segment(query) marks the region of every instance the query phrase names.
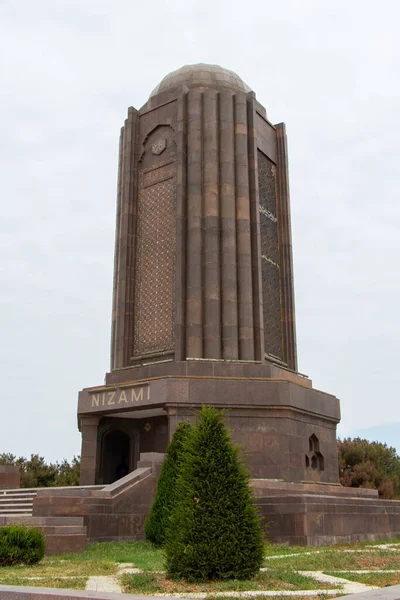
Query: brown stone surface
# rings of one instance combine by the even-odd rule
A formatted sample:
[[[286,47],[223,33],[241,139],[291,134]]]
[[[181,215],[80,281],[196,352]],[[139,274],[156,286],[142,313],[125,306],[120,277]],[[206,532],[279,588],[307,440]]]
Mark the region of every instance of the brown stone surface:
[[[20,472],[18,467],[11,465],[0,465],[0,489],[16,489],[20,487]]]
[[[359,493],[353,496],[346,488],[339,488],[332,496],[329,492],[324,494],[310,493],[303,491],[287,490],[284,495],[277,494],[258,498],[256,503],[258,507],[266,525],[266,534],[272,540],[279,543],[287,543],[295,545],[311,545],[315,546],[369,540],[390,539],[400,534],[400,501],[392,500],[383,500]]]
[[[138,469],[122,480],[101,489],[91,489],[73,488],[69,490],[40,490],[34,502],[33,513],[35,517],[52,518],[59,517],[62,523],[62,517],[83,517],[84,524],[87,529],[87,540],[92,541],[108,541],[120,539],[144,539],[144,522],[149,513],[155,492],[157,477],[160,471],[159,466],[165,455],[158,453],[143,453],[142,458],[144,463],[149,465]],[[65,535],[59,539],[50,535],[50,541],[49,552],[56,554],[61,543],[69,547],[71,552],[79,551],[79,545],[84,543],[83,538]]]
[[[308,480],[338,483],[336,425],[340,418],[339,402],[335,397],[310,388],[302,377],[291,375],[290,379],[246,377],[246,365],[227,365],[229,376],[215,375],[215,369],[209,371],[207,363],[201,363],[204,375],[190,375],[162,377],[86,390],[80,394],[79,415],[84,420],[87,415],[98,415],[96,475],[95,483],[102,483],[101,474],[105,457],[102,441],[104,432],[115,430],[122,431],[131,438],[132,456],[129,463],[132,470],[135,466],[135,457],[140,452],[164,452],[174,429],[180,420],[193,418],[194,410],[208,403],[227,410],[228,421],[237,443],[243,444],[248,454],[247,460],[253,476],[260,478],[279,478],[288,481],[299,481]],[[319,446],[315,451],[318,455],[321,465],[314,469],[311,464],[314,454],[309,447],[311,436],[316,436]],[[141,418],[141,410],[164,411],[165,416]],[[237,378],[233,376],[235,366],[239,366]]]
[[[58,518],[53,516],[56,511],[47,509],[48,510],[39,510],[37,516],[19,515],[4,517],[0,517],[0,527],[15,524],[23,524],[28,526],[32,526],[42,531],[45,537],[47,556],[73,552],[82,552],[86,549],[87,543],[87,532],[82,515],[80,510],[68,510],[65,518]],[[47,498],[47,502],[51,502],[51,498]],[[77,493],[75,488],[75,494]]]

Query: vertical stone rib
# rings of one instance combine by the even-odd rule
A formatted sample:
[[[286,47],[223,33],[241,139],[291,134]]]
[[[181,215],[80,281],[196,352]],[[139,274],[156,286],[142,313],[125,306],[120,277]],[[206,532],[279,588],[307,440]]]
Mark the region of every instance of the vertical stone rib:
[[[177,113],[176,141],[177,153],[176,162],[177,166],[176,173],[176,284],[175,335],[175,361],[183,361],[186,356],[185,347],[186,343],[185,328],[186,319],[185,314],[186,288],[185,290],[186,246],[186,149],[187,135],[186,124],[187,120],[186,101],[186,94],[182,92],[178,100]]]
[[[124,129],[122,126],[119,141],[119,153],[118,172],[117,195],[116,221],[115,236],[114,259],[113,293],[112,318],[111,341],[111,348],[110,367],[112,371],[116,367],[116,350],[117,314],[117,305],[118,283],[119,279],[118,275],[119,269],[119,252],[120,230],[121,208],[122,167],[123,151]]]
[[[129,366],[133,355],[134,337],[134,287],[136,252],[136,221],[137,199],[138,177],[138,158],[140,154],[140,149],[137,142],[138,132],[138,111],[132,107],[128,108],[128,118],[132,123],[130,152],[128,184],[128,188],[129,198],[128,202],[129,208],[128,231],[127,269],[126,312],[125,355],[124,366]]]
[[[254,360],[253,302],[252,282],[251,245],[249,177],[247,122],[247,105],[245,93],[237,92],[235,96],[235,144],[236,208],[237,244],[238,307],[239,333],[239,359],[244,360]]]
[[[239,359],[238,342],[237,276],[236,247],[236,218],[235,193],[234,106],[233,93],[224,91],[219,93],[220,105],[220,161],[219,165],[220,171],[220,199],[221,221],[221,278],[222,300],[222,358],[227,359]]]
[[[128,112],[128,118],[125,122],[123,138],[120,201],[120,210],[118,239],[118,265],[115,302],[114,368],[121,368],[129,365],[132,351],[132,325],[134,304],[133,295],[134,236],[134,214],[135,168],[134,163],[137,111],[131,107]]]
[[[203,221],[204,229],[204,358],[221,358],[221,333],[220,248],[219,195],[218,160],[218,93],[214,90],[206,90],[203,94],[203,141],[204,145],[203,180],[204,204],[204,217]]]
[[[292,247],[291,234],[290,201],[288,174],[287,141],[285,124],[276,124],[278,165],[277,174],[277,188],[280,226],[279,233],[279,245],[281,269],[281,289],[283,330],[284,350],[286,362],[291,369],[297,371],[297,357],[296,338],[294,292]]]
[[[264,339],[263,306],[261,275],[261,255],[260,232],[259,196],[258,181],[257,140],[255,125],[255,96],[252,91],[247,94],[248,138],[249,176],[250,206],[251,232],[252,264],[253,303],[254,337],[255,360],[264,361]]]
[[[202,144],[202,93],[196,90],[190,90],[187,95],[188,99],[187,166],[187,247],[186,310],[186,357],[191,358],[203,358],[203,321],[202,288],[203,283],[202,272]]]

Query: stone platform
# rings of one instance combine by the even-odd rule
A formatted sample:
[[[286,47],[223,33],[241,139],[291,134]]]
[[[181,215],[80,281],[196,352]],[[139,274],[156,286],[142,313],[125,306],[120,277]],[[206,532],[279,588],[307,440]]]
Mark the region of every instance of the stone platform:
[[[400,535],[400,500],[379,500],[377,491],[353,488],[344,488],[338,484],[327,484],[315,482],[288,483],[283,481],[263,479],[252,479],[251,483],[258,507],[264,522],[266,536],[273,541],[293,545],[311,545],[315,546],[356,541],[387,539]],[[65,488],[61,490],[54,488],[42,489],[34,501],[33,514],[37,516],[57,518],[79,516],[83,518],[89,541],[107,541],[125,539],[144,539],[144,522],[150,510],[161,465],[164,455],[155,453],[141,454],[138,469],[115,483],[101,488]]]
[[[339,543],[347,543],[365,540],[377,540],[394,538],[400,534],[400,500],[387,500],[379,499],[377,490],[357,488],[346,488],[339,485],[328,485],[317,483],[292,483],[263,480],[252,480],[257,505],[265,523],[267,536],[273,541],[293,545],[301,545],[320,546]]]

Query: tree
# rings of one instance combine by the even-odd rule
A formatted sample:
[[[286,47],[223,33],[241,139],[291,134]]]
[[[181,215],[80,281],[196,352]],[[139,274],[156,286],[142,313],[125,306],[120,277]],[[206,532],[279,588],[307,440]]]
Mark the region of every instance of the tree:
[[[350,487],[360,487],[377,489],[381,498],[391,498],[400,497],[400,458],[397,454],[396,449],[392,447],[388,447],[385,443],[375,442],[369,442],[368,440],[359,438],[346,438],[342,441],[338,440],[340,482],[345,486]]]
[[[78,486],[80,478],[80,457],[74,456],[70,464],[65,458],[61,463],[57,463],[57,473],[55,479],[55,486]]]
[[[145,524],[145,533],[148,540],[160,547],[164,544],[169,521],[177,501],[176,490],[176,482],[181,464],[182,451],[185,443],[192,430],[191,425],[187,422],[183,422],[178,425],[175,431],[172,439],[167,449],[166,455],[157,484],[155,497],[148,517]]]
[[[239,449],[233,445],[230,434],[225,426],[223,414],[212,407],[204,406],[196,420],[196,425],[183,448],[181,468],[177,480],[177,502],[170,522],[165,548],[167,574],[172,577],[181,577],[191,580],[224,579],[232,578],[245,579],[256,575],[263,562],[263,537],[259,518],[249,485],[249,475],[239,457]]]
[[[71,464],[65,459],[60,463],[47,464],[44,458],[36,454],[32,454],[29,460],[23,457],[18,458],[10,453],[0,453],[0,465],[8,464],[18,466],[20,470],[21,482],[21,488],[30,488],[45,487],[79,485],[80,457],[73,457]]]

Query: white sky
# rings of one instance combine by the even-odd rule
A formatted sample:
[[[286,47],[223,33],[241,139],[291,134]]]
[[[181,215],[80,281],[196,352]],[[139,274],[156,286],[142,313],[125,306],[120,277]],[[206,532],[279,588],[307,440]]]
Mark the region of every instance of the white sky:
[[[158,0],[144,3],[131,0],[0,0],[0,74],[1,322],[1,422],[0,451],[21,454],[39,453],[52,461],[80,453],[80,437],[76,425],[77,390],[102,383],[109,364],[109,350],[118,138],[129,105],[140,108],[163,75],[187,63],[216,63],[235,71],[254,89],[270,120],[288,124],[299,368],[313,379],[315,386],[341,398],[343,421],[338,433],[348,435],[380,425],[400,423],[398,345],[400,334],[399,306],[400,186],[398,162],[400,155],[400,4],[395,0],[335,0],[226,1]]]

